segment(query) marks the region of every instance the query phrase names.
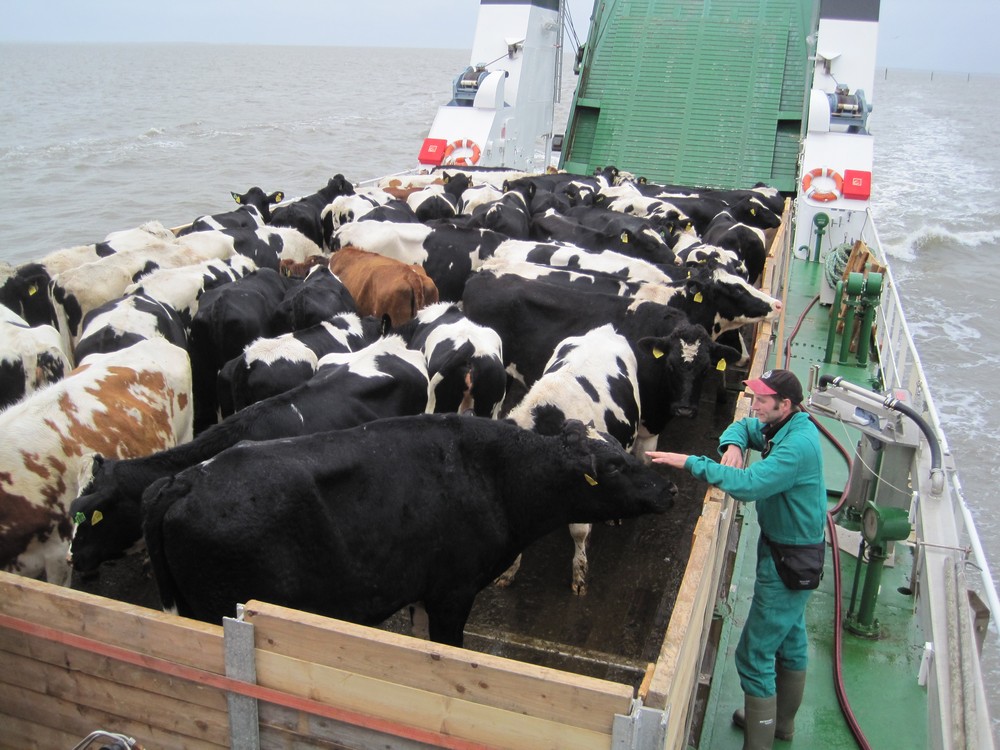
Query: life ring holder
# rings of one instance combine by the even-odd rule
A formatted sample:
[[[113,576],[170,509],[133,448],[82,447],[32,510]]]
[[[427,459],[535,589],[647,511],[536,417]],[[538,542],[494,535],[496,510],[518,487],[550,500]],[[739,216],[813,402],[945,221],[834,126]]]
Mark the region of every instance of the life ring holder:
[[[843,178],[838,172],[829,168],[815,168],[809,172],[803,177],[802,184],[802,189],[806,197],[819,202],[830,202],[842,198]],[[826,177],[833,180],[834,186],[833,190],[823,192],[819,192],[813,185],[813,180],[822,177]]]
[[[478,144],[474,141],[470,139],[458,139],[448,144],[444,152],[442,160],[442,165],[469,166],[477,164],[481,155],[481,150]],[[455,151],[464,150],[471,151],[471,156],[462,156],[451,158]]]

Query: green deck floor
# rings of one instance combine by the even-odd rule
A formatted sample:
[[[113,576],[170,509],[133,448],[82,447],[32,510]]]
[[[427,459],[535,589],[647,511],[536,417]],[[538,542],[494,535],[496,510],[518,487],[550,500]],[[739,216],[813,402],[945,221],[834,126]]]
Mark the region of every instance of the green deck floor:
[[[923,641],[912,613],[912,597],[898,590],[908,587],[913,558],[911,546],[897,544],[892,565],[885,568],[875,611],[881,637],[871,640],[848,633],[836,621],[836,597],[833,555],[827,554],[826,574],[819,590],[812,595],[806,615],[810,641],[810,665],[803,705],[797,716],[794,744],[776,740],[775,746],[830,749],[858,747],[838,703],[835,685],[834,638],[839,629],[843,638],[841,668],[846,697],[862,731],[873,748],[921,748],[926,746],[926,690],[917,683]],[[756,541],[759,532],[752,507],[742,517],[742,528],[728,600],[719,607],[722,626],[713,682],[700,735],[694,745],[704,750],[742,747],[742,732],[731,724],[731,712],[743,702],[733,656],[752,595]],[[830,308],[815,304],[805,318],[794,341],[789,365],[806,384],[810,366],[823,363]],[[793,259],[785,329],[789,332],[820,287],[820,265]],[[849,551],[840,550],[842,618],[850,608],[857,561],[857,542],[851,543]],[[847,464],[832,446],[825,453],[828,489],[839,492],[847,480]],[[865,367],[823,365],[822,374],[837,374],[870,388],[870,379]],[[859,434],[825,418],[823,423],[852,455]]]

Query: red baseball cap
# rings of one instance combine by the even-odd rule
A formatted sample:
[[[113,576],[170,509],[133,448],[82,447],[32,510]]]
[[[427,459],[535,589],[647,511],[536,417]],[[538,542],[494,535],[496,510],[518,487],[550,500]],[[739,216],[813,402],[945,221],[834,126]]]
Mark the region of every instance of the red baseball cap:
[[[753,393],[760,395],[776,395],[783,399],[788,398],[795,406],[803,401],[803,390],[800,382],[794,373],[788,370],[780,369],[775,369],[764,372],[760,378],[742,381]]]

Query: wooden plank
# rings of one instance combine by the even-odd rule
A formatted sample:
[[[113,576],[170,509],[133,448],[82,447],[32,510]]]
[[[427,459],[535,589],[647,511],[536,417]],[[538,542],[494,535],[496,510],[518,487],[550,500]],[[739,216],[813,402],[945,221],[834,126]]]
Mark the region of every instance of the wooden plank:
[[[89,711],[108,717],[115,731],[138,735],[160,729],[180,739],[193,739],[223,746],[229,744],[228,713],[215,711],[167,696],[148,692],[101,678],[70,668],[61,668],[36,660],[7,653],[4,658],[7,665],[4,678],[6,686],[24,691],[39,691],[45,698],[39,702],[46,703],[53,697],[73,706],[74,711]],[[39,707],[36,721],[59,727],[59,722],[46,722],[48,711]]]
[[[212,750],[229,747],[229,743],[219,744],[168,732],[158,728],[124,722],[121,717],[106,711],[98,710],[53,696],[49,696],[5,684],[0,684],[0,712],[19,717],[22,721],[38,725],[43,733],[52,728],[76,736],[76,743],[96,729],[125,733],[135,738],[145,747],[160,750]],[[75,742],[64,747],[72,748]]]
[[[415,728],[493,747],[523,750],[569,749],[578,750],[607,750],[611,745],[611,731],[600,732],[522,714],[365,676],[258,649],[256,653],[256,671],[260,685],[309,698],[335,708],[398,724],[405,728]],[[374,654],[382,649],[368,649]]]
[[[245,606],[245,620],[254,624],[257,649],[314,662],[348,672],[510,711],[609,734],[615,713],[628,713],[633,693],[630,686],[444,645],[253,601]]]
[[[195,711],[206,709],[224,713],[229,711],[225,691],[189,682],[81,650],[26,635],[18,632],[0,630],[0,654],[10,654],[32,659],[59,668],[90,675],[94,677],[115,682],[133,689],[163,696],[193,704]]]
[[[50,750],[54,748],[72,748],[88,735],[89,731],[81,735],[71,734],[58,728],[45,727],[16,716],[0,711],[0,750]]]
[[[426,750],[432,746],[413,740],[384,734],[374,730],[349,724],[326,717],[310,715],[294,710],[262,702],[259,707],[261,747],[269,749],[286,748],[297,750],[308,748],[386,748],[394,750]]]
[[[224,655],[221,626],[212,625],[46,583],[0,571],[0,613],[99,641],[115,644],[123,648],[219,674],[224,674]]]

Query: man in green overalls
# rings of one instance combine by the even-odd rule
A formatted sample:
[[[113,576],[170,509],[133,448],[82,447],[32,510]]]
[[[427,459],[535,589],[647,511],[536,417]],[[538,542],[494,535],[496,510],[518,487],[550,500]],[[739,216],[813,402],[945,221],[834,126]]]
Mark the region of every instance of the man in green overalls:
[[[720,463],[706,457],[656,451],[647,453],[654,462],[685,469],[696,478],[715,485],[741,502],[755,502],[761,533],[757,546],[756,580],[750,609],[734,656],[745,696],[744,709],[734,712],[733,722],[745,730],[744,750],[771,749],[774,737],[790,740],[794,731],[794,716],[802,700],[807,664],[806,603],[812,590],[791,590],[780,579],[768,542],[789,545],[818,545],[824,541],[826,494],[818,430],[801,407],[804,391],[793,372],[775,369],[744,383],[753,394],[751,416],[731,424],[720,437]],[[761,450],[761,459],[744,469],[746,449]]]

